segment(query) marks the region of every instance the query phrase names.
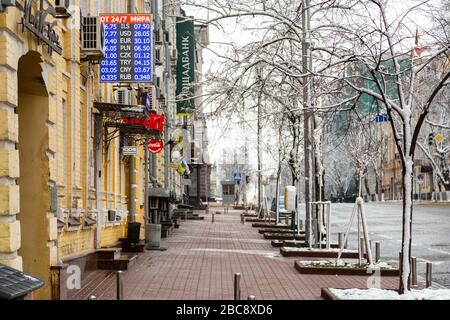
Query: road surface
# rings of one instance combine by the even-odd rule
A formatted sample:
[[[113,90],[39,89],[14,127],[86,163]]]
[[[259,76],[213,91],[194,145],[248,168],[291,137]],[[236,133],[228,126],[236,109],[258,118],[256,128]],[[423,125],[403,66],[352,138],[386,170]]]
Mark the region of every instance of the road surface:
[[[450,206],[421,205],[416,204],[414,208],[413,219],[413,241],[412,254],[417,257],[418,263],[418,271],[419,277],[425,278],[425,262],[429,261],[433,263],[433,281],[439,284],[450,288]],[[370,239],[374,248],[374,241],[381,241],[381,256],[382,260],[398,261],[398,258],[401,247],[401,232],[402,221],[401,204],[396,202],[387,202],[385,203],[366,203],[365,206]],[[354,204],[332,204],[332,227],[333,239],[337,240],[337,233],[345,231],[350,219]],[[349,240],[349,246],[353,248],[357,247],[357,223],[355,218]]]

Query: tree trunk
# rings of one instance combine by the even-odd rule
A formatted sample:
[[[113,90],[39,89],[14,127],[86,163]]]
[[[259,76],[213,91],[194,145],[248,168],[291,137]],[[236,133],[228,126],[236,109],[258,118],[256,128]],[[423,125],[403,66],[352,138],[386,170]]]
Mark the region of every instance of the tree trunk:
[[[369,201],[371,201],[371,193],[369,185],[368,176],[366,175],[364,179],[365,183],[365,187],[367,195]]]
[[[412,223],[413,201],[412,202],[413,194],[413,160],[411,156],[407,156],[405,160],[403,175],[403,221],[402,242],[402,246],[400,266],[400,284],[399,293],[404,294],[410,290],[410,263],[411,255],[412,233]]]

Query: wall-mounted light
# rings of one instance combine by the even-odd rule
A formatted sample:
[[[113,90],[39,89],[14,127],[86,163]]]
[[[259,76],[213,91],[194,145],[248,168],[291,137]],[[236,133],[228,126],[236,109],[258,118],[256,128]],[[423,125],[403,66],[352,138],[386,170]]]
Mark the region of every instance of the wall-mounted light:
[[[0,3],[0,12],[4,12],[6,7],[16,6],[16,1],[14,0],[1,0]]]

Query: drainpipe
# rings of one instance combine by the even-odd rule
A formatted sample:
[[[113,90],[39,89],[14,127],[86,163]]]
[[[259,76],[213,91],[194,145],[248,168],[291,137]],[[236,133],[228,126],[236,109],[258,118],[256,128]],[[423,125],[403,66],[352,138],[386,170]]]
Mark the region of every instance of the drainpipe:
[[[135,163],[135,156],[130,156],[130,183],[129,212],[130,222],[136,222],[136,193],[135,195],[136,188]],[[129,5],[128,9],[129,13],[135,13],[136,4],[136,0],[129,0],[128,5],[129,3]],[[131,146],[135,146],[135,142],[134,137],[132,143],[131,141]]]

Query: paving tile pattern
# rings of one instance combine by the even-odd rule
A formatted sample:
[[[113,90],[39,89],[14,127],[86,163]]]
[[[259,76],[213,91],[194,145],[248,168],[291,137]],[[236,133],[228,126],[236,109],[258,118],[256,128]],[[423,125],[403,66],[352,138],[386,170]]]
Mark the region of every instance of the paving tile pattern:
[[[205,221],[186,221],[168,238],[162,240],[162,246],[167,248],[167,251],[150,251],[140,254],[135,265],[123,275],[125,299],[140,300],[233,300],[233,278],[235,273],[241,273],[241,298],[246,300],[249,295],[254,295],[259,300],[278,300],[320,299],[321,287],[349,288],[354,287],[367,288],[368,276],[301,275],[294,269],[294,261],[299,258],[284,258],[279,253],[279,249],[271,246],[271,242],[258,233],[258,229],[251,227],[251,223],[241,224],[240,217],[241,211],[230,210],[228,215],[216,215],[214,225],[211,221],[211,215],[200,214],[205,216]],[[86,299],[93,294],[99,299],[116,299],[116,289],[115,274],[111,272],[98,271],[98,282],[93,274],[88,285],[70,298],[75,299]],[[398,278],[394,277],[381,278],[381,286],[385,288],[398,288]]]

